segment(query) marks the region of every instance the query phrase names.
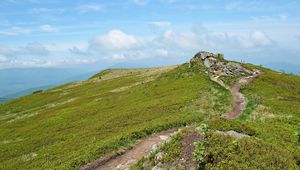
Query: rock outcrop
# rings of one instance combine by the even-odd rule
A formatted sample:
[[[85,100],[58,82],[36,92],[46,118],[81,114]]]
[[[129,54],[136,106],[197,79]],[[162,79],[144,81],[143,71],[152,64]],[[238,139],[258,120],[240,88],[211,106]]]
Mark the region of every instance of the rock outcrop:
[[[238,139],[245,138],[250,138],[250,136],[246,134],[236,132],[236,131],[231,130],[229,131],[216,131],[217,134],[226,135],[228,135]]]
[[[219,75],[229,76],[234,75],[242,75],[253,74],[253,72],[247,69],[243,68],[240,64],[233,62],[229,62],[225,60],[224,59],[221,54],[214,54],[209,52],[205,52],[204,51],[197,53],[190,61],[190,66],[203,66],[208,69],[208,71],[214,74]]]

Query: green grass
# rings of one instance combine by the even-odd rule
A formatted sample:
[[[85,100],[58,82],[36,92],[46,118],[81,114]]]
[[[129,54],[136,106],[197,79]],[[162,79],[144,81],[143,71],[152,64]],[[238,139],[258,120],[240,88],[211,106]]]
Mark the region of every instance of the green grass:
[[[276,147],[269,143],[267,143],[262,140],[254,138],[250,138],[236,139],[232,137],[225,135],[220,135],[213,132],[207,140],[208,145],[207,147],[206,156],[205,169],[298,169],[298,167],[294,160],[293,154],[279,147]]]
[[[248,145],[241,153],[229,152],[222,157],[225,152],[224,149],[231,146],[224,145],[224,141],[228,139],[220,139],[221,140],[219,144],[215,143],[211,144],[212,149],[219,146],[220,151],[213,151],[213,156],[220,157],[219,160],[223,160],[221,165],[218,163],[207,165],[208,167],[218,169],[222,167],[237,167],[235,168],[251,167],[255,169],[268,168],[280,169],[280,167],[287,169],[299,169],[300,161],[300,144],[298,140],[300,116],[300,77],[280,73],[267,69],[251,65],[246,65],[246,67],[255,68],[262,70],[265,73],[250,84],[242,87],[242,93],[246,95],[249,100],[246,110],[241,114],[238,120],[226,120],[217,118],[209,121],[210,127],[215,130],[234,130],[238,132],[247,134],[253,137],[253,140],[244,140],[242,145]],[[256,155],[261,155],[262,158],[258,159],[254,159],[256,162],[251,165],[247,165],[253,158],[248,155],[249,153]],[[224,137],[216,136],[211,138],[212,142]]]
[[[105,77],[116,70],[108,70],[84,82],[67,84],[39,93],[16,99],[0,106],[0,150],[1,154],[0,161],[0,169],[75,169],[84,164],[99,157],[105,157],[122,148],[127,147],[138,139],[153,133],[177,126],[182,126],[191,122],[196,122],[211,114],[217,114],[230,108],[230,94],[208,79],[208,75],[198,74],[196,70],[190,69],[186,64],[173,70],[164,73],[160,72],[149,73],[149,69],[131,70],[118,70],[121,76],[116,76],[112,78]],[[124,87],[129,87],[117,92],[112,91]],[[218,105],[223,107],[213,107]]]
[[[210,132],[205,143],[206,147],[205,152],[200,144],[200,149],[195,151],[195,157],[199,158],[198,163],[205,169],[300,169],[300,144],[299,140],[300,128],[299,124],[300,120],[300,104],[299,100],[300,94],[300,77],[278,73],[271,70],[251,65],[246,65],[248,69],[256,68],[264,71],[264,74],[255,80],[250,84],[242,87],[241,92],[247,96],[248,102],[246,110],[242,113],[238,119],[232,120],[221,119],[219,115],[211,115],[202,120],[209,125]],[[239,133],[247,134],[251,138],[238,139],[228,136],[215,133],[216,130],[223,131],[233,130]],[[230,77],[226,83],[232,84],[240,77]]]
[[[241,120],[245,120],[249,119],[250,116],[254,111],[257,106],[257,105],[256,101],[254,97],[250,97],[249,99],[248,97],[248,101],[247,106],[245,110],[243,112],[238,118]]]
[[[86,81],[67,84],[49,90],[10,101],[0,106],[0,169],[77,169],[82,165],[99,157],[104,158],[122,149],[129,147],[139,139],[154,133],[173,127],[183,126],[195,122],[203,122],[208,124],[211,130],[232,130],[250,135],[252,138],[237,140],[230,137],[213,134],[209,137],[207,150],[204,154],[205,165],[208,169],[233,168],[250,168],[257,169],[270,168],[299,169],[300,159],[299,125],[300,119],[300,77],[283,74],[249,64],[244,66],[251,69],[255,68],[265,71],[262,75],[250,84],[242,87],[241,92],[245,94],[249,101],[246,109],[237,120],[226,120],[219,117],[229,111],[231,106],[231,97],[229,91],[211,81],[207,75],[202,73],[204,68],[189,68],[187,63],[174,69],[157,68],[149,69],[112,69],[101,72]],[[222,80],[229,84],[233,84],[239,77],[233,77]],[[171,149],[176,143],[171,144],[167,148]],[[172,154],[170,158],[174,158],[177,154]]]

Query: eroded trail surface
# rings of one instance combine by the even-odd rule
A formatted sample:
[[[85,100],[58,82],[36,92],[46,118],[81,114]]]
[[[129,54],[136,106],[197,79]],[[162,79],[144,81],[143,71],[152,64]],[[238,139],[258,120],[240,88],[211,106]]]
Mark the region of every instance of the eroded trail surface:
[[[169,129],[171,130],[164,131],[160,133],[150,136],[144,139],[136,145],[131,149],[127,151],[123,154],[106,160],[97,160],[82,167],[81,166],[81,170],[120,170],[129,169],[131,165],[135,164],[136,163],[145,156],[149,154],[155,147],[167,140],[171,135],[177,131],[177,129]]]
[[[233,104],[232,111],[226,115],[226,118],[231,119],[233,119],[240,115],[245,109],[247,104],[247,99],[243,94],[239,92],[242,85],[245,85],[250,83],[256,78],[262,74],[263,74],[263,72],[258,70],[259,71],[255,71],[255,73],[251,76],[241,78],[239,81],[237,81],[231,89],[231,93],[233,97]]]
[[[154,148],[162,143],[167,140],[173,134],[177,132],[177,129],[169,129],[171,130],[164,131],[160,133],[153,135],[141,140],[140,142],[131,149],[127,151],[120,155],[115,156],[105,160],[101,159],[95,161],[81,167],[80,170],[120,170],[129,169],[131,165],[136,163],[145,156],[147,156]],[[228,87],[222,82],[221,85],[225,88],[230,90],[233,97],[233,104],[232,111],[226,115],[226,118],[233,119],[240,115],[245,109],[247,104],[247,98],[242,94],[239,91],[242,85],[248,84],[264,72],[259,71],[255,71],[255,72],[252,76],[244,77],[235,83],[233,87]],[[212,80],[220,84],[219,77],[211,77]]]

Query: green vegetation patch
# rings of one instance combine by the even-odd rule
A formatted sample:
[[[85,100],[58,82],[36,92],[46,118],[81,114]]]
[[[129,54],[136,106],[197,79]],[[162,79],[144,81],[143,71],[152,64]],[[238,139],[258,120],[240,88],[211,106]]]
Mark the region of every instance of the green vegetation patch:
[[[294,159],[294,155],[280,148],[273,145],[252,137],[248,138],[237,139],[233,137],[227,135],[223,135],[212,133],[207,140],[208,145],[207,148],[205,161],[205,169],[297,169],[299,168],[296,161]]]
[[[39,93],[13,100],[0,106],[0,150],[2,154],[0,158],[0,169],[45,169],[74,169],[99,157],[105,157],[134,143],[138,139],[159,131],[173,127],[183,126],[192,122],[198,122],[211,112],[216,114],[223,108],[216,108],[209,102],[200,102],[199,98],[204,101],[211,100],[220,105],[230,105],[230,95],[227,91],[219,92],[222,88],[210,81],[207,75],[200,74],[195,70],[190,68],[185,64],[175,69],[162,72],[156,69],[122,70],[108,70],[100,73],[101,79],[95,78],[86,81],[67,84]],[[129,87],[121,91],[113,92],[123,87]],[[215,92],[210,95],[208,88]],[[226,99],[220,100],[218,96],[222,96]],[[197,105],[192,103],[198,101]]]

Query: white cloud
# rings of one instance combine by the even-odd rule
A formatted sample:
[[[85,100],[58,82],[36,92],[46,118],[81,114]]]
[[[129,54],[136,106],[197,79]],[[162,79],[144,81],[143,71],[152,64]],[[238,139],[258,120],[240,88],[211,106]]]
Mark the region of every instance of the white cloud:
[[[6,57],[8,59],[15,59],[21,57],[30,57],[28,58],[35,57],[43,57],[48,56],[50,52],[45,46],[40,43],[36,42],[31,42],[33,43],[29,43],[24,46],[16,47],[0,46],[0,56]]]
[[[2,55],[0,55],[0,63],[3,63],[8,61],[7,57]]]
[[[0,35],[7,36],[15,36],[27,34],[37,33],[46,32],[44,33],[56,32],[59,30],[55,28],[50,25],[46,24],[44,25],[42,25],[36,28],[30,28],[16,27],[16,26],[9,29],[1,30],[0,31]]]
[[[236,0],[231,2],[226,5],[225,4],[225,9],[229,11],[247,11],[252,10],[250,11],[260,10],[264,10],[264,9],[266,6],[266,4],[264,4],[264,1],[260,1],[254,0],[256,1],[240,0]]]
[[[255,46],[256,45],[263,46],[267,46],[271,44],[272,42],[270,38],[264,33],[260,31],[256,31],[251,34],[251,39]]]
[[[57,32],[58,30],[54,28],[50,25],[46,24],[47,25],[41,25],[40,28],[43,32],[49,32],[49,33],[53,32]]]
[[[63,13],[66,9],[60,8],[33,8],[31,11],[31,13],[35,14],[50,13],[55,13],[55,14],[59,13]]]
[[[127,34],[119,30],[112,30],[105,34],[97,37],[91,42],[88,50],[92,56],[103,56],[107,60],[115,61],[120,60],[136,60],[148,58],[163,57],[180,58],[180,55],[190,55],[189,57],[200,50],[204,50],[216,52],[228,52],[233,51],[237,53],[244,52],[260,51],[273,45],[273,42],[266,33],[260,31],[237,33],[230,33],[223,31],[209,31],[209,29],[192,29],[192,30],[183,32],[179,31],[169,30],[164,31],[153,37],[136,37],[136,36]],[[73,48],[71,51],[84,54],[83,51]]]
[[[45,46],[38,42],[31,42],[33,43],[28,43],[25,47],[21,47],[19,48],[20,52],[23,52],[25,54],[31,55],[33,56],[44,57],[48,55],[49,53],[49,51]]]
[[[119,60],[117,61],[121,60],[125,60],[126,58],[127,57],[123,54],[113,54],[109,59],[115,60]]]
[[[136,37],[131,35],[129,35],[120,30],[111,30],[111,31],[104,35],[99,36],[94,39],[90,44],[90,48],[94,50],[117,50],[122,50],[131,48],[137,45],[138,45],[138,41]]]
[[[198,49],[197,36],[194,32],[189,31],[187,32],[179,32],[179,33],[172,30],[169,30],[165,31],[162,37],[161,36],[162,42],[175,48],[179,48],[185,50],[189,50]]]
[[[163,48],[159,48],[159,49],[154,50],[154,54],[157,56],[160,56],[165,57],[169,55],[169,51]]]
[[[163,21],[157,21],[153,22],[149,22],[148,24],[151,31],[155,33],[158,33],[170,27],[172,24],[171,22]]]
[[[0,35],[10,36],[14,36],[22,34],[26,34],[34,32],[32,31],[34,30],[18,27],[13,27],[10,29],[4,30],[0,30]]]
[[[103,11],[103,6],[98,4],[84,4],[86,5],[82,5],[77,8],[81,13],[95,12],[99,12]]]
[[[281,20],[286,21],[289,17],[289,15],[285,14],[280,14],[279,17]]]
[[[16,33],[11,31],[7,31],[3,30],[1,32],[0,30],[0,35],[9,36],[14,36],[18,34]]]
[[[48,50],[53,51],[68,51],[74,47],[78,48],[79,50],[83,50],[88,48],[88,43],[86,42],[66,42],[62,43],[56,43],[46,44],[45,46]]]
[[[129,61],[140,60],[145,59],[151,57],[155,57],[150,55],[154,54],[147,51],[149,50],[145,49],[143,50],[131,50],[115,52],[112,52],[110,56],[109,54],[109,57],[105,57],[106,60],[111,61],[119,61],[124,60]]]
[[[282,21],[287,21],[289,19],[289,15],[285,14],[279,14],[281,15],[270,16],[266,15],[262,16],[253,16],[249,17],[252,18],[250,19],[256,22],[265,23],[272,23],[276,22],[278,23],[282,23]]]
[[[81,56],[86,56],[86,57],[91,55],[87,50],[81,49],[76,46],[74,46],[68,49],[70,53]]]

